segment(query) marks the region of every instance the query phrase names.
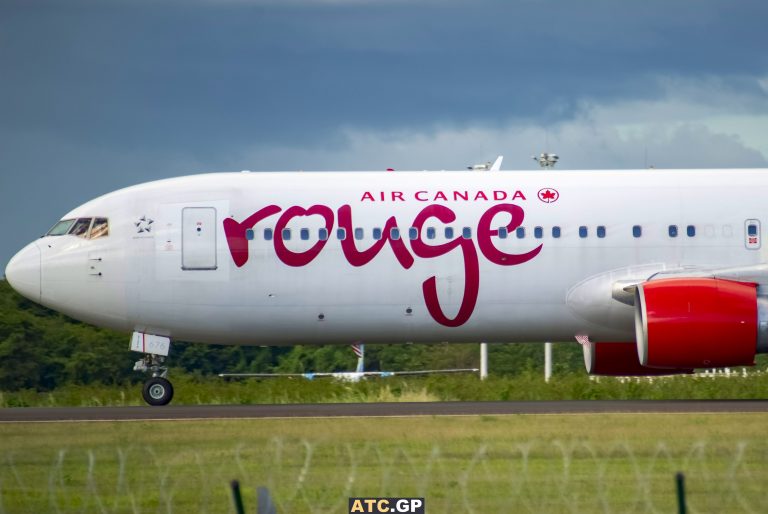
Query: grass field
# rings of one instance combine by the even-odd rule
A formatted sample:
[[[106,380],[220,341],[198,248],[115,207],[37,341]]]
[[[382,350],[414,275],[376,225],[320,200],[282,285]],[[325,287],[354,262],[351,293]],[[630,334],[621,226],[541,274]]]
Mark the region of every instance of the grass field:
[[[234,512],[227,483],[235,477],[242,482],[248,511],[255,512],[255,487],[268,486],[280,513],[345,513],[348,496],[425,496],[428,512],[534,512],[675,512],[674,472],[685,471],[690,512],[759,512],[764,510],[764,480],[768,475],[768,442],[765,436],[766,414],[613,415],[527,415],[484,417],[379,418],[11,424],[0,425],[0,512],[132,512],[141,513]]]
[[[551,382],[545,383],[540,373],[525,373],[515,376],[493,376],[484,381],[479,380],[476,375],[416,377],[373,379],[352,383],[333,380],[279,379],[226,381],[215,377],[196,377],[182,373],[172,374],[175,391],[174,404],[336,403],[398,401],[475,401],[629,399],[755,399],[768,398],[768,373],[761,372],[723,377],[682,376],[626,379],[606,377],[592,378],[580,372],[556,375]],[[140,383],[108,386],[100,384],[63,386],[47,393],[30,390],[15,391],[0,391],[0,407],[35,406],[70,406],[143,405]]]

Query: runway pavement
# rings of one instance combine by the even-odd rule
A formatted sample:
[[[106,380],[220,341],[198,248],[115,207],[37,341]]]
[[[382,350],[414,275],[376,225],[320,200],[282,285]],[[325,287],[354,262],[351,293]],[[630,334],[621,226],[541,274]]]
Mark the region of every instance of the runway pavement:
[[[709,413],[768,412],[768,400],[690,400],[668,401],[644,400],[609,400],[603,401],[590,400],[586,401],[464,402],[309,404],[273,405],[171,405],[163,407],[136,406],[122,407],[0,408],[0,422],[110,421],[229,419],[274,418],[443,416],[546,414],[627,413]]]

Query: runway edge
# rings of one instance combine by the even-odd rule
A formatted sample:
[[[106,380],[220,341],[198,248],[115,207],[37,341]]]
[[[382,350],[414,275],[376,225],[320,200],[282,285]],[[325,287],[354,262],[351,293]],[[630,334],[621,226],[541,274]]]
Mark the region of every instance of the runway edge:
[[[351,403],[318,404],[242,405],[176,405],[160,407],[138,406],[116,407],[54,407],[0,408],[0,422],[110,421],[237,419],[263,418],[379,417],[425,416],[553,414],[641,413],[703,413],[768,412],[768,400],[574,400],[570,401],[459,402]]]

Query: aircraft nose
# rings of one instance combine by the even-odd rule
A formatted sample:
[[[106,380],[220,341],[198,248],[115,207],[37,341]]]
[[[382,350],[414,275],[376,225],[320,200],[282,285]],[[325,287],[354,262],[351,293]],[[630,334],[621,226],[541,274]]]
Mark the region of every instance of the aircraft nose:
[[[41,299],[41,252],[36,243],[31,243],[21,250],[11,259],[6,268],[5,273],[6,279],[9,283],[18,293],[31,300],[39,303]]]

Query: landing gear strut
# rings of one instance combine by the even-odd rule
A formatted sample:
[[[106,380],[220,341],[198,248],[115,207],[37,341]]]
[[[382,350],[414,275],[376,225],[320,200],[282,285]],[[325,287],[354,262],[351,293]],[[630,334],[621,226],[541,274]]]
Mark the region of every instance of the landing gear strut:
[[[131,350],[145,354],[142,358],[135,363],[134,370],[152,374],[145,382],[142,389],[142,396],[146,403],[153,406],[159,406],[166,405],[171,402],[174,392],[173,386],[167,378],[168,370],[164,363],[170,347],[170,338],[138,332],[134,332],[131,341]]]
[[[164,356],[149,354],[135,363],[134,370],[152,373],[152,377],[145,381],[142,390],[142,396],[146,403],[153,406],[159,406],[166,405],[171,402],[174,392],[173,386],[167,378],[167,367],[163,366]]]

